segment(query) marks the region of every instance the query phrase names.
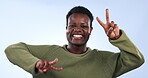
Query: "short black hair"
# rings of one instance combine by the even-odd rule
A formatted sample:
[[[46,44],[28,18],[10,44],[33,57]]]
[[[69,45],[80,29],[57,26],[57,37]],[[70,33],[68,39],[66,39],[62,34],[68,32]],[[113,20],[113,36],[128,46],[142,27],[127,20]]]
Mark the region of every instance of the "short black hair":
[[[74,7],[70,10],[66,16],[66,25],[68,25],[68,20],[69,16],[73,14],[73,13],[77,13],[84,14],[88,15],[88,16],[90,19],[90,25],[92,28],[93,17],[92,13],[86,8],[82,6],[77,6],[75,7]]]

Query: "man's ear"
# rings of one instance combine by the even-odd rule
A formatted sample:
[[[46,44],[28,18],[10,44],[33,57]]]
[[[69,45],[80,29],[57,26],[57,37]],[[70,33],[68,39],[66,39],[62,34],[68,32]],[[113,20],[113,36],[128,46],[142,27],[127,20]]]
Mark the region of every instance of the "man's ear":
[[[91,25],[89,32],[90,35],[93,29],[93,27]]]
[[[68,32],[68,26],[66,24],[66,32]]]

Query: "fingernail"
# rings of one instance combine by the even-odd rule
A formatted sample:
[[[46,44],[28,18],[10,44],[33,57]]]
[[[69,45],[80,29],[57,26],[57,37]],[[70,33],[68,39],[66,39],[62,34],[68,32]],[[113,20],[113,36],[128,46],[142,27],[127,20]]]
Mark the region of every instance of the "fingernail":
[[[45,72],[48,70],[46,69],[42,70]]]

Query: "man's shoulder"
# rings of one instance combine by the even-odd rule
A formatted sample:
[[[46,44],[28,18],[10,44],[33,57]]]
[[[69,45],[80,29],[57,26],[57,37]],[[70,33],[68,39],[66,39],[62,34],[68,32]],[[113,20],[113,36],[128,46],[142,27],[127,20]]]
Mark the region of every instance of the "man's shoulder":
[[[56,44],[51,45],[47,44],[30,44],[22,42],[17,43],[20,44],[22,44],[27,47],[31,49],[43,49],[41,50],[46,49],[51,49],[60,48],[62,46],[58,45],[54,45]]]
[[[105,56],[107,55],[107,56],[115,54],[117,54],[117,52],[108,51],[104,50],[93,49],[92,51],[96,53],[97,54]]]
[[[93,52],[94,52],[96,57],[103,60],[104,62],[111,61],[115,61],[118,57],[120,54],[119,52],[114,52],[110,51],[100,50],[94,49]]]

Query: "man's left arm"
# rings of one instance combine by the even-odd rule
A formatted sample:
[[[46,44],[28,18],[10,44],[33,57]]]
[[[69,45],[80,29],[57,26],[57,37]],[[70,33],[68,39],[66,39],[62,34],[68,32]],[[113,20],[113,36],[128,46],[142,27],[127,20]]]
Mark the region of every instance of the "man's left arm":
[[[144,58],[140,51],[138,49],[127,36],[123,30],[121,30],[122,34],[121,35],[117,40],[113,40],[109,39],[110,43],[119,48],[120,52],[118,57],[117,60],[116,65],[114,71],[114,77],[116,77],[122,75],[122,74],[127,72],[140,66],[144,63]],[[114,58],[113,56],[112,58]]]
[[[113,23],[115,22],[113,21],[110,22],[109,14],[109,10],[107,8],[106,11],[106,23],[103,23],[98,17],[96,18],[99,24],[104,28],[105,32],[109,39],[109,40],[112,44],[120,49],[120,53],[117,54],[116,52],[115,55],[111,56],[111,58],[109,58],[109,62],[110,60],[109,64],[112,60],[112,63],[114,66],[112,66],[116,68],[114,69],[113,70],[114,73],[113,76],[116,77],[120,75],[133,69],[138,67],[144,63],[144,58],[143,56],[134,44],[132,43],[123,30],[120,30],[117,25],[118,24]],[[113,63],[113,62],[116,62],[115,66]]]

